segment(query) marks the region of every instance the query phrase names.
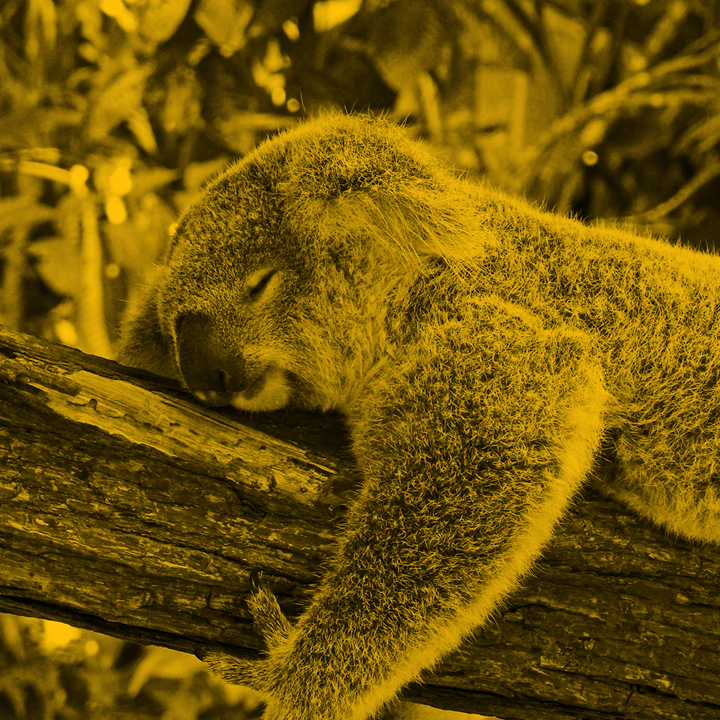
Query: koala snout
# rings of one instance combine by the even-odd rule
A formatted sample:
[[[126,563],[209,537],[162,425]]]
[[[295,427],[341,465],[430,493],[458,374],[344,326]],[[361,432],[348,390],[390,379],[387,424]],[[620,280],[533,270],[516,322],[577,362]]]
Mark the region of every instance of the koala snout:
[[[211,318],[202,314],[192,314],[179,317],[176,323],[176,343],[178,363],[184,381],[188,389],[205,404],[212,406],[228,405],[235,395],[246,390],[248,386],[245,358],[229,350],[219,337]]]

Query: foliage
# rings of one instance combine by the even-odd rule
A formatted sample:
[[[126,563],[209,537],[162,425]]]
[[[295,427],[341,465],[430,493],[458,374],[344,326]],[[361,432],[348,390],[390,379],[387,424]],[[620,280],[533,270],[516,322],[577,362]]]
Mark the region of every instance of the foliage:
[[[641,44],[628,43],[618,54],[611,83],[605,82],[603,89],[572,106],[554,122],[540,142],[526,151],[522,185],[536,195],[542,194],[562,208],[577,208],[590,217],[615,217],[662,234],[676,236],[682,227],[686,241],[691,240],[706,248],[720,235],[720,217],[715,201],[720,184],[720,33],[716,28],[698,36],[675,54],[659,52],[666,45],[677,49],[677,35],[682,31],[681,16],[661,19]],[[668,10],[677,13],[680,3],[674,3]],[[678,20],[677,26],[671,26],[670,20]]]
[[[0,614],[0,716],[5,720],[90,720],[94,718],[189,720],[220,718],[240,720],[256,716],[257,702],[242,698],[237,690],[213,679],[194,657],[157,648],[145,648],[92,632],[77,630],[63,624]]]
[[[586,217],[628,217],[655,230],[700,241],[717,234],[718,146],[720,131],[717,0],[235,0],[8,0],[0,10],[0,239],[3,265],[0,317],[5,323],[109,356],[122,311],[161,254],[173,219],[197,194],[206,178],[222,168],[231,156],[247,152],[259,138],[325,106],[390,112],[430,139],[452,164]]]

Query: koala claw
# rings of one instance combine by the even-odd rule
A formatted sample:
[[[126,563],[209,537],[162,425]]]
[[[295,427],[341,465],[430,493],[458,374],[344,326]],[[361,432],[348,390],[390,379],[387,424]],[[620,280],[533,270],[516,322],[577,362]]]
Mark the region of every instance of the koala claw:
[[[253,619],[255,629],[265,642],[269,653],[283,645],[287,640],[293,628],[282,612],[274,595],[262,585],[260,579],[261,573],[257,570],[252,570],[250,576],[251,592],[247,600]],[[212,672],[231,683],[246,685],[256,690],[263,691],[263,668],[268,663],[266,659],[254,660],[242,659],[219,651],[211,651],[203,654],[198,653],[198,657],[209,666]]]
[[[253,618],[256,631],[264,638],[269,651],[273,650],[286,642],[292,630],[292,626],[282,612],[274,595],[261,584],[259,571],[253,570],[250,577],[251,585],[253,590],[247,601]]]

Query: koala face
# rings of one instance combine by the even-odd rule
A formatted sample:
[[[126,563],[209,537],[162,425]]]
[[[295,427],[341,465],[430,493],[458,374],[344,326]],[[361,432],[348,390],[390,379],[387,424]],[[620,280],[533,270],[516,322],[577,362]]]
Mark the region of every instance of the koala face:
[[[460,226],[457,215],[468,201],[421,150],[390,125],[331,116],[269,140],[213,182],[202,199],[180,219],[165,264],[151,289],[142,312],[129,323],[120,356],[123,361],[179,378],[203,402],[214,405],[231,404],[243,410],[273,410],[288,406],[316,409],[347,409],[367,378],[388,353],[388,318],[393,306],[416,279],[428,257],[455,253],[449,239],[458,238],[464,243],[459,252],[466,253],[467,220]]]
[[[241,410],[274,410],[288,405],[291,395],[293,355],[291,344],[286,341],[287,334],[273,333],[273,323],[268,322],[268,305],[272,308],[283,279],[283,273],[273,268],[262,268],[249,274],[243,284],[242,291],[243,301],[232,328],[228,328],[218,314],[202,310],[181,312],[175,315],[172,325],[178,368],[187,387],[202,401],[209,405],[232,404]],[[245,328],[245,333],[240,333],[234,328]]]
[[[371,322],[363,269],[368,266],[362,241],[348,242],[346,238],[321,238],[321,215],[300,217],[293,204],[298,193],[286,144],[269,143],[264,152],[246,159],[221,176],[208,190],[204,198],[181,218],[170,246],[167,263],[156,283],[154,294],[159,331],[173,355],[174,373],[200,401],[213,405],[231,404],[241,410],[275,410],[287,406],[328,409],[342,405],[356,374],[377,354],[370,341],[361,339],[363,325]]]
[[[300,356],[296,343],[300,304],[291,302],[308,271],[282,248],[280,216],[272,213],[261,214],[256,208],[268,203],[246,179],[241,169],[210,190],[202,203],[188,212],[178,225],[169,253],[168,262],[157,289],[157,312],[163,335],[169,338],[178,374],[185,384],[201,401],[211,405],[231,404],[243,410],[273,410],[291,404],[293,393],[303,398],[308,392],[300,378],[305,375],[297,360]],[[237,197],[244,187],[243,198]]]

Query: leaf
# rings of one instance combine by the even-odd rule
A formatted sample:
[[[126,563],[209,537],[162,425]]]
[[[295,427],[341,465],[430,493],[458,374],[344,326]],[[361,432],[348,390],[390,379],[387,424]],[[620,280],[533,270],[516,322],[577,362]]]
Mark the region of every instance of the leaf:
[[[129,5],[129,9],[136,18],[138,26],[138,33],[145,39],[154,43],[162,43],[171,37],[177,29],[187,13],[191,0],[138,0]]]
[[[79,244],[70,238],[63,236],[61,237],[51,237],[34,241],[29,245],[28,252],[37,259],[36,266],[37,272],[52,291],[66,297],[75,297],[81,286],[81,277],[80,273],[81,261]]]
[[[202,107],[202,91],[199,81],[193,72],[188,67],[178,67],[165,78],[165,97],[162,118],[164,129],[170,133],[185,134],[202,125],[201,111]]]
[[[123,73],[103,89],[92,105],[86,128],[88,136],[91,140],[102,140],[122,122],[129,119],[142,110],[141,103],[146,81],[152,70],[152,65],[145,65]]]
[[[150,192],[153,192],[169,184],[179,177],[179,170],[161,167],[149,167],[151,168],[136,171],[132,173],[132,189],[130,192],[130,197],[135,198],[140,198]]]
[[[169,228],[176,219],[176,213],[172,210],[154,194],[148,192],[139,203],[132,203],[130,217],[124,222],[119,224],[105,223],[102,228],[110,258],[121,267],[142,278],[147,276],[154,266],[165,247],[169,237]]]
[[[248,37],[262,37],[279,32],[285,22],[290,19],[303,17],[309,4],[309,0],[259,0],[250,26],[248,30]]]
[[[53,48],[57,38],[57,21],[56,10],[52,0],[29,0],[25,21],[25,27],[26,57],[32,62],[37,61],[43,49]],[[45,48],[42,47],[41,36],[44,40]]]
[[[222,55],[228,57],[245,46],[246,40],[245,32],[254,15],[254,8],[253,4],[244,0],[202,0],[195,12],[195,20],[204,31],[209,39],[219,47]]]
[[[195,673],[206,670],[206,666],[194,656],[165,648],[159,647],[148,647],[144,656],[135,668],[126,693],[131,697],[135,697],[146,684],[148,680],[153,677],[181,679],[187,678]]]
[[[19,225],[30,226],[53,219],[55,215],[53,208],[37,202],[33,199],[25,195],[0,198],[0,233],[8,229]]]
[[[204,184],[218,174],[227,167],[230,161],[227,156],[221,156],[208,161],[189,163],[186,167],[183,174],[183,182],[186,189],[192,192],[200,191]]]
[[[133,134],[144,151],[149,154],[155,154],[158,149],[155,137],[147,112],[144,107],[138,107],[127,119],[128,125]]]

